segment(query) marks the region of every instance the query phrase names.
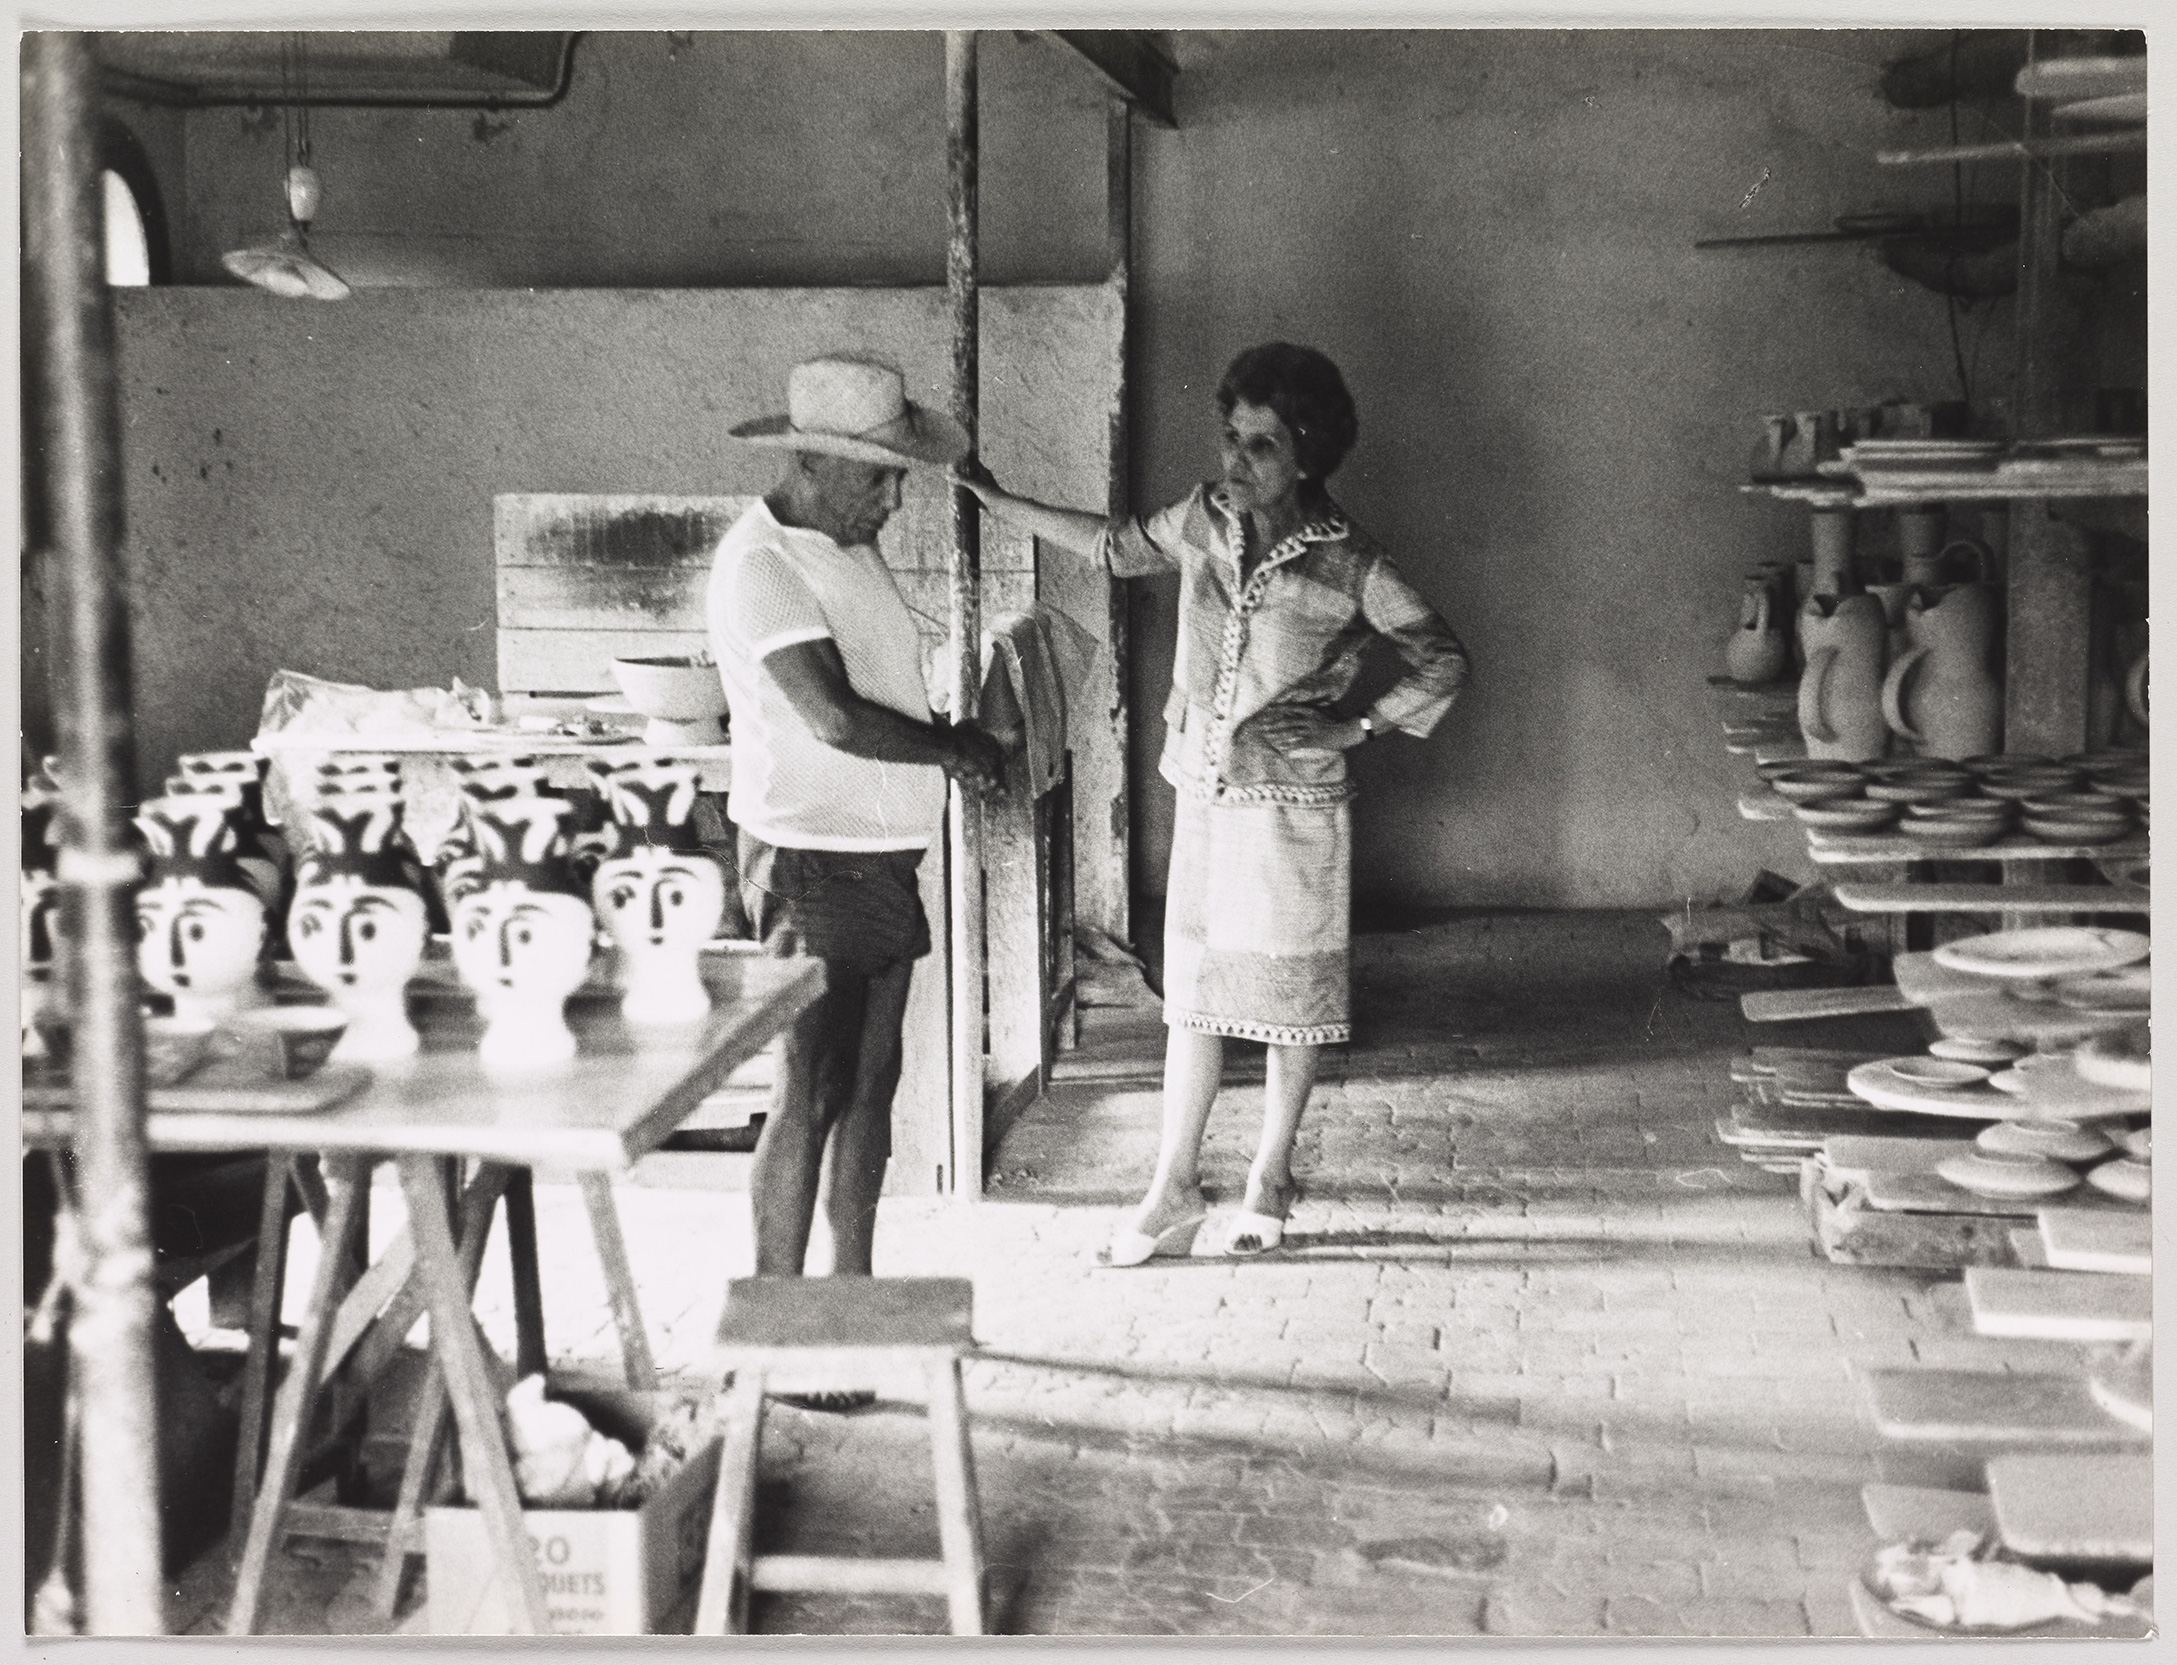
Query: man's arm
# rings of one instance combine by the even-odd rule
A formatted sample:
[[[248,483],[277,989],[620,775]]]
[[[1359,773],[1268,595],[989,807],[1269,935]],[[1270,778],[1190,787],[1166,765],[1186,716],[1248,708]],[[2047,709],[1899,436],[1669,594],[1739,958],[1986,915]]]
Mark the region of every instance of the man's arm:
[[[762,660],[765,667],[814,736],[825,745],[871,760],[938,766],[966,789],[981,792],[998,784],[1004,766],[1000,747],[989,735],[971,725],[948,727],[921,722],[859,696],[853,689],[834,641],[827,637],[781,646]]]

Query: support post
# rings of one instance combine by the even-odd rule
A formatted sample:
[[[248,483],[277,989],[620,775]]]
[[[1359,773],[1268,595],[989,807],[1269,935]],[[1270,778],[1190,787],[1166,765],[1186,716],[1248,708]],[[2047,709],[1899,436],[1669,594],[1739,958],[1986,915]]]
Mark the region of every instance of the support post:
[[[985,968],[982,807],[975,798],[955,788],[950,795],[949,927],[951,956],[952,1154],[949,1190],[960,1197],[981,1194],[984,1093]],[[944,39],[948,177],[947,285],[951,304],[951,413],[969,435],[972,461],[978,437],[979,316],[978,203],[979,152],[977,38],[973,30],[948,30]],[[951,721],[961,725],[974,721],[981,675],[980,506],[970,491],[953,490],[950,572]]]
[[[2005,749],[2066,755],[2088,745],[2093,579],[2087,535],[2052,518],[2044,499],[2021,499],[2009,511]],[[2017,357],[2013,396],[2013,438],[2031,439],[2068,431],[2082,400],[2076,381],[2093,355],[2080,350],[2078,309],[2063,292],[2060,241],[2064,203],[2062,162],[2029,158],[2022,167],[2019,283],[2015,305]],[[2030,141],[2048,133],[2052,119],[2046,102],[2026,100],[2024,136]],[[2028,68],[2049,44],[2046,35],[2029,36]]]
[[[102,198],[95,140],[95,66],[88,34],[54,31],[25,34],[22,59],[26,394],[33,540],[54,554],[56,718],[66,819],[58,871],[72,1017],[84,1269],[74,1282],[69,1364],[80,1409],[85,1625],[95,1635],[156,1635],[164,1631],[152,1339],[155,1293],[148,1226],[143,1047],[138,1009],[133,894],[141,874],[126,832],[134,792],[127,617],[120,561],[122,517],[114,323],[105,277]]]
[[[1118,296],[1125,322],[1121,325],[1121,364],[1108,415],[1109,479],[1106,515],[1121,515],[1130,509],[1127,353],[1131,345],[1130,286],[1132,255],[1132,104],[1116,93],[1107,99],[1107,174],[1106,181],[1108,281]],[[1108,826],[1109,852],[1099,854],[1109,895],[1105,907],[1107,928],[1122,942],[1131,942],[1131,872],[1130,619],[1131,591],[1125,582],[1112,577],[1109,583],[1108,631],[1112,661],[1113,701],[1106,718],[1114,735],[1119,766]]]

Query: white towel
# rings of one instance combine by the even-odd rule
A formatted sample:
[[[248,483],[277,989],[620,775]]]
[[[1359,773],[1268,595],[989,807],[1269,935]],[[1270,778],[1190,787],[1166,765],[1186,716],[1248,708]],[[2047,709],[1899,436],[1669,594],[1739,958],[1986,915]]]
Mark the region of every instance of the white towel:
[[[1044,620],[1038,612],[1011,612],[995,615],[985,622],[983,699],[978,709],[994,714],[990,698],[1001,674],[1020,722],[1019,736],[1001,735],[1010,751],[1015,744],[1024,748],[1027,785],[1031,796],[1042,796],[1062,778],[1066,769],[1067,721],[1065,698]]]

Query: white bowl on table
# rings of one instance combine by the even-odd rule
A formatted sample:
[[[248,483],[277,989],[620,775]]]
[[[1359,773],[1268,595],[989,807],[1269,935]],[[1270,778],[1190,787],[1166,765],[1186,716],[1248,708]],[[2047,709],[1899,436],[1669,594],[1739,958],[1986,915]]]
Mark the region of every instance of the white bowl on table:
[[[644,743],[654,747],[717,745],[724,743],[728,704],[716,664],[694,662],[688,655],[614,659],[611,671],[631,706],[648,720]]]

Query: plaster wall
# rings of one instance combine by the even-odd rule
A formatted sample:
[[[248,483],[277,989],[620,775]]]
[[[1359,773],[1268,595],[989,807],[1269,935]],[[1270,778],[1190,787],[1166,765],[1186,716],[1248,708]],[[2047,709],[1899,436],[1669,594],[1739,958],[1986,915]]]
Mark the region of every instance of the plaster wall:
[[[1743,568],[1807,550],[1805,511],[1738,492],[1761,411],[1958,395],[1945,303],[1853,245],[1694,252],[1701,235],[1826,228],[1836,215],[1948,192],[1947,170],[1878,169],[1877,148],[1947,139],[1947,112],[1895,113],[1881,101],[1876,76],[1901,37],[1861,32],[1447,32],[1183,35],[1177,132],[1144,131],[1137,141],[1136,502],[1167,502],[1216,468],[1214,386],[1230,354],[1257,339],[1318,345],[1342,365],[1361,412],[1361,437],[1332,490],[1460,632],[1476,662],[1470,692],[1426,743],[1393,738],[1357,754],[1355,889],[1363,897],[1452,904],[1660,905],[1740,891],[1760,865],[1807,872],[1796,836],[1736,816],[1745,767],[1725,754],[1705,674],[1719,669]],[[1136,687],[1154,686],[1168,666],[1174,619],[1169,585],[1135,587]],[[1978,397],[2008,366],[2007,307],[1960,320]],[[1169,847],[1168,796],[1151,785],[1138,795],[1137,873],[1152,884]],[[1969,182],[2000,201],[2016,175]]]
[[[1152,510],[1216,468],[1213,387],[1232,351],[1277,336],[1320,345],[1342,363],[1361,407],[1362,438],[1334,488],[1462,633],[1477,661],[1471,694],[1427,743],[1390,739],[1357,758],[1356,885],[1363,898],[1451,904],[1655,905],[1737,892],[1761,865],[1805,871],[1793,836],[1735,816],[1743,770],[1723,753],[1705,674],[1719,666],[1745,566],[1804,549],[1803,512],[1738,492],[1761,411],[1957,394],[1946,306],[1854,245],[1695,253],[1702,234],[1823,228],[1839,213],[1948,200],[1948,171],[1877,168],[1876,149],[1948,139],[1948,111],[1893,112],[1876,87],[1881,64],[1918,39],[1894,31],[1504,32],[1445,30],[1177,33],[1179,130],[1135,124],[1135,281],[1129,310],[1133,503]],[[369,285],[896,284],[942,276],[941,51],[935,34],[593,35],[580,46],[574,88],[560,108],[528,113],[320,112],[314,129],[327,200],[317,240],[334,263]],[[1103,93],[1093,74],[1047,42],[984,34],[982,195],[987,269],[997,281],[1089,280],[1104,271]],[[277,201],[278,127],[241,110],[189,115],[183,277],[217,282],[216,251],[264,231]],[[1174,621],[1169,586],[1134,585],[1131,687],[1135,880],[1162,891],[1171,800],[1152,770]],[[2009,357],[2007,304],[1963,311],[1958,333],[1976,399],[2000,392]],[[469,455],[524,451],[538,415],[524,400],[463,393]],[[482,541],[474,575],[427,574],[402,611],[489,614]],[[466,660],[447,650],[423,663],[355,641],[342,649],[381,675],[439,676]],[[613,489],[631,489],[625,435],[563,433],[567,456],[623,452]],[[415,482],[359,472],[343,493],[397,501]],[[2016,173],[1999,167],[1965,180],[1975,200],[2005,201]],[[270,654],[287,625],[278,611],[243,623]],[[342,504],[352,536],[373,537],[379,516]],[[527,482],[537,489],[582,489],[574,467]],[[647,373],[678,379],[669,339]],[[456,333],[442,344],[452,367],[471,351]],[[617,367],[612,409],[635,396]]]
[[[587,32],[576,45],[572,84],[556,106],[527,110],[319,109],[311,115],[313,158],[325,191],[311,240],[333,267],[360,284],[581,287],[912,285],[944,282],[946,147],[941,33],[812,30],[769,32]],[[987,282],[1099,281],[1107,272],[1102,204],[1105,93],[1090,68],[1051,43],[993,30],[980,44],[983,273]],[[219,253],[264,237],[280,226],[288,139],[279,112],[228,107],[190,112],[188,231],[178,252],[179,282],[224,282]]]

